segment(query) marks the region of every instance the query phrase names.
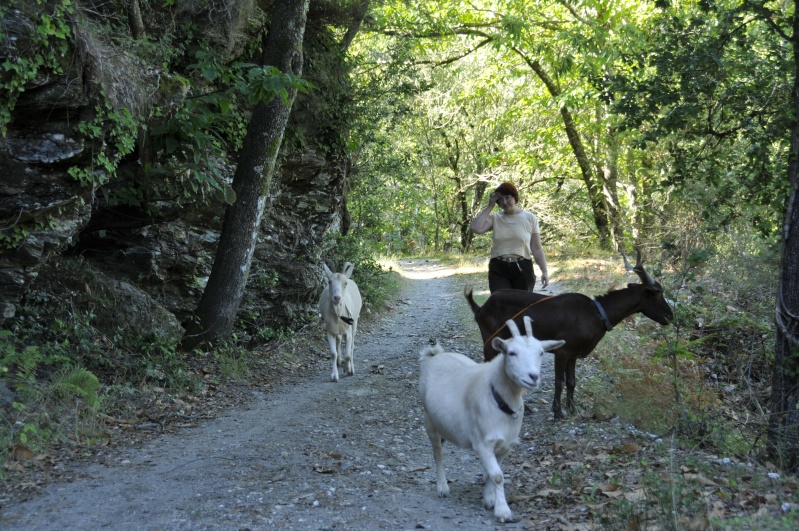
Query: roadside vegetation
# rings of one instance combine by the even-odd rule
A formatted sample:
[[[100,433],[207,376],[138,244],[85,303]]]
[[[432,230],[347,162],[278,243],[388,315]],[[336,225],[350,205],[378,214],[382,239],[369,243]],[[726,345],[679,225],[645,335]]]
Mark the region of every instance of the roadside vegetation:
[[[590,358],[578,362],[578,394],[584,419],[623,422],[668,442],[660,456],[640,465],[641,497],[613,499],[614,467],[631,465],[634,453],[620,449],[593,468],[608,466],[608,482],[586,482],[588,464],[552,474],[555,508],[569,496],[615,500],[607,509],[607,527],[682,529],[795,528],[799,493],[794,475],[797,463],[796,427],[773,413],[796,409],[776,402],[772,387],[795,400],[795,356],[776,356],[787,340],[773,322],[779,284],[799,278],[796,266],[780,259],[791,225],[789,199],[796,194],[796,100],[797,2],[633,2],[349,2],[334,0],[324,4],[335,17],[318,19],[316,41],[307,44],[309,70],[322,91],[304,84],[298,112],[285,133],[285,155],[325,154],[342,169],[341,210],[326,226],[347,234],[321,234],[307,256],[323,256],[337,265],[350,260],[365,303],[363,322],[393,308],[402,282],[391,263],[409,256],[442,261],[477,287],[483,285],[490,238],[472,235],[467,226],[497,183],[511,180],[521,190],[520,206],[538,215],[555,289],[597,295],[637,280],[624,272],[616,249],[641,250],[648,270],[663,284],[677,318],[665,329],[638,315],[605,337]],[[31,490],[46,481],[60,459],[90,456],[99,447],[170,430],[172,424],[206,418],[235,386],[268,385],[276,370],[301,374],[321,333],[312,310],[288,326],[270,326],[267,314],[239,315],[230,336],[182,353],[178,335],[147,335],[130,326],[103,333],[96,324],[121,303],[95,289],[79,258],[56,257],[75,282],[38,278],[0,331],[0,473],[3,489]],[[126,50],[138,70],[163,80],[164,102],[145,104],[132,115],[125,94],[105,94],[97,79],[95,110],[76,127],[85,140],[101,146],[88,161],[63,171],[113,204],[158,212],[163,196],[181,209],[234,200],[219,167],[235,160],[260,91],[278,82],[276,73],[249,62],[260,54],[269,13],[247,2],[209,37],[193,21],[218,16],[202,2],[140,2],[149,32],[132,35],[124,8],[69,0],[37,0],[22,11],[0,6],[0,18],[23,13],[34,29],[28,56],[9,44],[0,67],[0,136],[14,126],[15,105],[37,79],[61,75],[74,50],[95,41],[112,50]],[[709,489],[743,507],[763,503],[785,503],[783,520],[753,523],[750,516],[720,515],[706,497]],[[49,210],[25,222],[16,211],[4,219],[0,250],[13,251],[32,234],[55,223]],[[751,465],[773,472],[768,489],[745,470]],[[453,314],[477,335],[466,305],[453,307]],[[270,269],[251,281],[275,287],[281,279]],[[704,522],[684,518],[705,504]],[[137,171],[119,171],[124,162]]]
[[[703,510],[708,525],[682,520],[703,504],[708,490],[741,500],[742,508],[759,502],[754,491],[767,488],[770,503],[787,503],[784,520],[767,522],[768,529],[788,529],[797,524],[798,484],[767,457],[765,435],[773,358],[772,307],[776,253],[758,244],[758,237],[741,232],[725,236],[723,245],[678,261],[669,253],[651,248],[646,264],[667,290],[667,297],[674,305],[676,318],[672,326],[662,327],[639,315],[629,319],[606,336],[589,358],[579,361],[577,396],[583,421],[625,423],[668,442],[653,462],[633,463],[638,457],[621,446],[610,460],[594,462],[590,456],[574,457],[585,463],[573,469],[552,471],[551,482],[565,507],[578,496],[608,501],[608,522],[624,521],[633,528],[705,529],[712,524],[727,529],[747,529],[754,524],[750,517]],[[6,489],[32,490],[52,478],[51,465],[65,459],[87,457],[107,445],[131,444],[154,433],[170,432],[170,426],[208,413],[208,407],[236,386],[267,385],[275,373],[301,373],[322,342],[319,323],[311,320],[300,330],[285,330],[265,343],[243,334],[189,355],[177,352],[177,338],[109,337],[98,334],[89,318],[57,303],[65,295],[42,286],[29,300],[13,332],[0,335],[1,366],[12,372],[19,399],[5,406],[0,434],[3,446],[3,484]],[[612,252],[576,250],[548,253],[554,293],[574,291],[594,296],[639,280],[625,272],[620,256]],[[355,276],[368,302],[363,324],[396,305],[402,278],[396,273],[398,256],[376,255],[354,242],[345,252],[356,261]],[[485,255],[452,253],[414,256],[451,268],[462,285],[475,285],[477,302],[486,300]],[[641,468],[641,499],[613,498],[615,470],[633,466]],[[479,334],[465,301],[451,310],[473,339],[479,342]],[[769,486],[753,485],[751,467],[773,471]],[[583,483],[598,468],[608,471],[608,483]]]

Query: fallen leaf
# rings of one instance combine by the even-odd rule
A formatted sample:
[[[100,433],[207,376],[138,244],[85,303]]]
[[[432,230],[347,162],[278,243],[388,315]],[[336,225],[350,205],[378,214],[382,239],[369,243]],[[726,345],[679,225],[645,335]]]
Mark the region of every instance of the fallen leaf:
[[[16,472],[24,472],[25,469],[21,463],[8,461],[4,464],[4,468],[9,471]]]
[[[726,507],[724,503],[719,501],[714,501],[708,511],[708,516],[712,518],[724,519],[727,515]]]
[[[615,447],[611,449],[611,453],[620,454],[626,454],[630,455],[638,452],[641,448],[640,446],[634,443],[630,442],[626,442],[619,446]]]
[[[688,524],[688,531],[704,531],[710,528],[710,523],[707,518],[703,515],[695,515]]]
[[[11,447],[11,453],[12,459],[16,461],[27,460],[33,460],[36,455],[32,450],[21,444],[16,444]]]
[[[632,503],[640,502],[646,499],[645,493],[643,489],[637,489],[634,491],[628,492],[624,494],[624,498],[628,501]]]

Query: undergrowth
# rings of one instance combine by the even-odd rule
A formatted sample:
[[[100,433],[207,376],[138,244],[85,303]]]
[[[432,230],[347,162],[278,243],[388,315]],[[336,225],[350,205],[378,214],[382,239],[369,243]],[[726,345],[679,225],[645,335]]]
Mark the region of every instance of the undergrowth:
[[[318,340],[317,320],[311,315],[295,330],[279,330],[269,337],[253,338],[239,330],[225,340],[188,354],[178,350],[180,337],[143,331],[131,325],[108,328],[112,315],[118,315],[118,304],[129,304],[99,289],[91,270],[77,260],[63,264],[59,275],[41,281],[25,297],[14,318],[6,321],[0,335],[0,477],[5,480],[24,474],[25,463],[63,451],[70,453],[85,451],[96,445],[109,444],[108,423],[125,426],[145,422],[160,424],[190,407],[194,397],[206,395],[226,382],[248,384],[267,372],[301,370],[306,364],[309,341],[303,338],[311,334]],[[370,310],[378,313],[399,289],[396,276],[386,271],[364,250],[351,247],[345,252],[356,261],[356,277],[362,291],[369,294]]]

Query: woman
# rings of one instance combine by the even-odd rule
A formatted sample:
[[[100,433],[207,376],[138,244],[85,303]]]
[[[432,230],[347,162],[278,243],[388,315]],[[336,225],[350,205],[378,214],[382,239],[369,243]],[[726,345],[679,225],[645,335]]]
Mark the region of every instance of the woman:
[[[506,182],[499,185],[489,198],[488,205],[471,221],[471,230],[478,234],[483,234],[493,229],[493,242],[490,256],[488,281],[491,294],[499,289],[517,289],[533,291],[536,279],[531,258],[534,258],[541,272],[542,289],[546,288],[549,282],[546,259],[541,243],[538,218],[530,212],[521,209],[517,206],[519,197],[516,187],[511,183]],[[503,210],[494,214],[490,214],[496,204]]]

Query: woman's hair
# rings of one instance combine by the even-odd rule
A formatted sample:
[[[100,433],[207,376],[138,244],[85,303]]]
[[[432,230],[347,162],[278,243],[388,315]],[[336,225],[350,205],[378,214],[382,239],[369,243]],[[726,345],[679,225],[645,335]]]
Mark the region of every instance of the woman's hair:
[[[496,188],[495,192],[499,193],[503,195],[509,195],[513,196],[517,204],[519,201],[519,197],[517,188],[513,184],[509,182],[504,182]]]

